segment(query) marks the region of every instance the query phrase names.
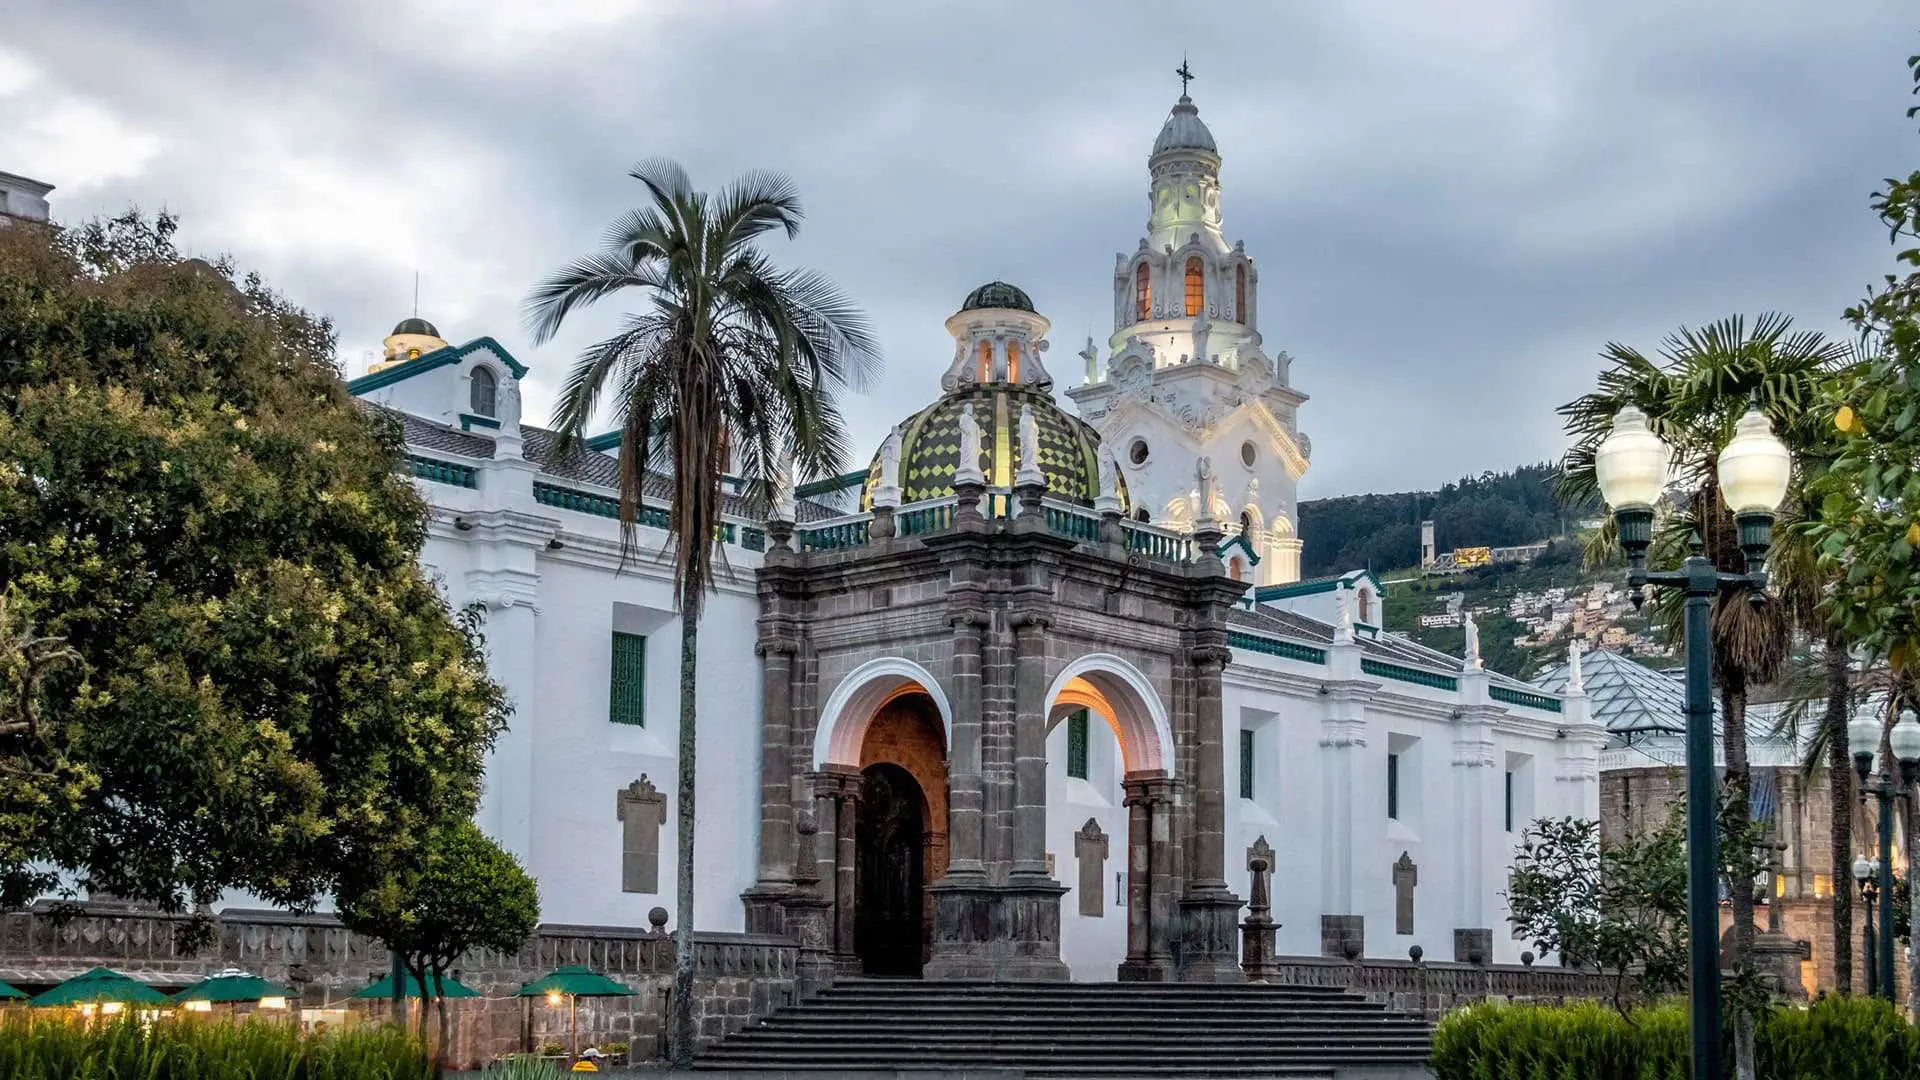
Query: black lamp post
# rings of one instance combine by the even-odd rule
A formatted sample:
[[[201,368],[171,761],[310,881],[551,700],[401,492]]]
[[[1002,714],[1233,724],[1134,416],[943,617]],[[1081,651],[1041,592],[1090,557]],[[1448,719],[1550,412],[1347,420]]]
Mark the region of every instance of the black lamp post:
[[[1863,932],[1863,966],[1868,997],[1879,996],[1878,981],[1879,960],[1876,954],[1875,901],[1878,893],[1877,882],[1877,866],[1864,857],[1856,859],[1853,868],[1853,874],[1859,886],[1865,907],[1865,924]]]
[[[1775,509],[1784,499],[1791,472],[1791,457],[1755,404],[1739,420],[1735,435],[1719,456],[1717,473],[1721,494],[1735,515],[1747,573],[1726,575],[1696,549],[1678,571],[1648,572],[1646,562],[1656,502],[1661,497],[1673,451],[1649,428],[1646,414],[1630,406],[1619,411],[1609,435],[1596,447],[1594,464],[1597,483],[1613,514],[1618,539],[1629,560],[1630,598],[1638,608],[1646,585],[1679,587],[1685,595],[1687,828],[1689,867],[1690,1018],[1693,1080],[1721,1080],[1721,1022],[1717,834],[1717,783],[1712,708],[1710,604],[1723,588],[1749,587],[1757,604],[1767,583],[1763,560],[1770,546]]]
[[[1884,762],[1876,778],[1874,770],[1882,733],[1880,723],[1871,717],[1858,717],[1848,724],[1847,735],[1864,802],[1869,794],[1877,800],[1878,845],[1874,889],[1882,899],[1883,915],[1876,954],[1868,944],[1870,972],[1877,956],[1878,980],[1869,974],[1869,995],[1876,993],[1891,1003],[1896,994],[1894,937],[1897,929],[1893,926],[1892,835],[1895,799],[1912,794],[1916,777],[1920,775],[1920,720],[1912,710],[1903,710],[1898,721],[1887,734],[1887,740],[1898,765],[1898,778]],[[1868,899],[1868,932],[1871,939],[1873,900]],[[1856,878],[1865,859],[1855,864]]]

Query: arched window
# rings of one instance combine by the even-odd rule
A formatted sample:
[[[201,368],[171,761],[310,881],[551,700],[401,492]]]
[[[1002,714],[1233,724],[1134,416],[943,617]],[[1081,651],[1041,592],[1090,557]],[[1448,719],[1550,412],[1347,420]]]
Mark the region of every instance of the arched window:
[[[1007,346],[1007,382],[1018,384],[1021,358],[1020,345],[1016,342],[1009,342]]]
[[[1235,314],[1237,321],[1243,324],[1248,323],[1247,310],[1247,273],[1245,264],[1241,263],[1235,267]]]
[[[1188,317],[1198,316],[1204,308],[1204,287],[1203,268],[1201,260],[1197,257],[1190,257],[1186,264],[1185,273],[1185,312]]]
[[[1145,321],[1151,317],[1151,295],[1150,272],[1148,265],[1143,261],[1137,266],[1135,278],[1135,301],[1137,321]]]
[[[1363,624],[1372,625],[1371,603],[1372,595],[1370,590],[1363,588],[1358,591],[1358,614],[1357,621]]]
[[[496,416],[497,398],[497,382],[494,373],[488,367],[475,367],[470,373],[470,410],[475,415],[490,418]]]
[[[1236,557],[1230,561],[1229,566],[1230,578],[1235,581],[1239,581],[1243,580],[1242,573],[1242,565],[1240,559]]]
[[[977,378],[980,383],[991,382],[993,377],[992,366],[992,347],[991,342],[982,340],[979,345],[978,354],[978,369]]]
[[[1251,538],[1254,529],[1251,511],[1242,510],[1240,517],[1240,527],[1241,535]]]

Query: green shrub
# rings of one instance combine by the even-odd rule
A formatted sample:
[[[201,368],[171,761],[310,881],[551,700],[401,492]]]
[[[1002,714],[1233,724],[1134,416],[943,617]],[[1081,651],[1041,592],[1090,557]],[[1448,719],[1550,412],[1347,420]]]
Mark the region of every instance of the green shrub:
[[[487,1080],[562,1080],[563,1074],[559,1067],[553,1063],[536,1057],[514,1056],[503,1060],[493,1069],[487,1073]]]
[[[1690,1046],[1687,1010],[1682,1003],[1638,1009],[1628,1018],[1595,1002],[1558,1007],[1512,1006],[1490,1003],[1463,1008],[1445,1018],[1435,1032],[1432,1064],[1437,1080],[1688,1080]],[[1780,1008],[1763,1015],[1756,1031],[1756,1071],[1759,1080],[1920,1080],[1920,1033],[1889,1005],[1874,999],[1831,997],[1804,1009]],[[1723,1056],[1731,1077],[1731,1052]]]
[[[166,1017],[146,1025],[131,1016],[85,1028],[66,1017],[15,1008],[0,1020],[0,1077],[16,1080],[250,1080],[261,1076],[281,1080],[427,1080],[434,1075],[429,1057],[417,1041],[391,1028],[368,1027],[308,1036],[289,1023],[258,1020],[238,1022],[187,1016]]]

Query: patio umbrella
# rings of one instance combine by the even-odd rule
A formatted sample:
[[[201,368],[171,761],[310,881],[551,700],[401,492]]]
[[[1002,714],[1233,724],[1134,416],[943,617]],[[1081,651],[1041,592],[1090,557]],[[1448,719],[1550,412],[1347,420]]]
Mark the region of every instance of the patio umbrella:
[[[196,1003],[202,1003],[202,1009],[217,1004],[257,1003],[264,1008],[285,1008],[289,998],[295,996],[293,991],[289,988],[243,971],[231,969],[219,972],[205,980],[174,995],[173,1000],[192,1009]]]
[[[354,999],[384,999],[393,997],[393,986],[391,974],[350,995]],[[474,998],[482,995],[449,976],[442,976],[438,981],[443,997],[449,999]],[[423,998],[419,979],[409,973],[402,988],[402,997]]]
[[[561,967],[534,981],[524,985],[518,995],[525,997],[547,996],[550,1003],[557,1004],[560,997],[564,996],[569,1001],[570,1055],[578,1057],[576,999],[583,996],[590,997],[634,996],[637,992],[583,965],[570,965]]]
[[[7,983],[0,981],[0,1001],[11,1000],[25,1000],[28,995]]]
[[[166,995],[137,980],[104,967],[96,968],[61,983],[31,999],[30,1004],[36,1007],[54,1007],[109,1003],[145,1005],[167,1005],[170,1001]]]

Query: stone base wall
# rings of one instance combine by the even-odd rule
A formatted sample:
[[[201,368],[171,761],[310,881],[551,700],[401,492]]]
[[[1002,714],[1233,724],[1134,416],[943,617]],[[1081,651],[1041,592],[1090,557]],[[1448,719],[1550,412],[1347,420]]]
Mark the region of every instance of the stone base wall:
[[[1325,958],[1285,956],[1278,958],[1276,983],[1340,988],[1362,993],[1395,1009],[1436,1019],[1456,1007],[1490,999],[1558,1005],[1572,1000],[1609,998],[1613,992],[1613,981],[1597,974],[1547,966],[1475,965],[1452,963],[1370,960],[1351,962]]]
[[[97,966],[107,966],[170,992],[225,968],[240,968],[296,988],[303,1009],[348,1009],[353,1016],[384,1020],[391,1014],[389,1001],[348,1002],[351,994],[388,973],[389,955],[378,942],[348,932],[331,916],[264,911],[228,912],[217,917],[206,945],[195,948],[183,939],[190,917],[79,905],[65,914],[45,903],[30,911],[0,915],[0,979],[33,992]],[[577,1000],[575,1018],[581,1047],[625,1041],[637,1060],[657,1056],[672,983],[673,941],[664,930],[546,925],[515,955],[480,953],[461,958],[453,973],[483,996],[449,1002],[450,1062],[463,1067],[552,1043],[569,1044],[567,1008],[516,996],[520,986],[564,964],[585,964],[638,992],[632,997]],[[782,937],[696,932],[696,1010],[702,1042],[710,1042],[798,998],[798,946]]]

